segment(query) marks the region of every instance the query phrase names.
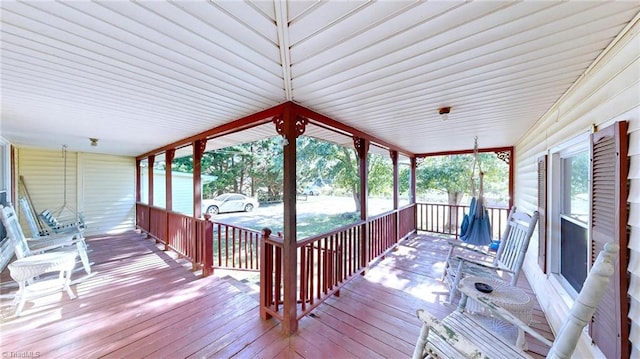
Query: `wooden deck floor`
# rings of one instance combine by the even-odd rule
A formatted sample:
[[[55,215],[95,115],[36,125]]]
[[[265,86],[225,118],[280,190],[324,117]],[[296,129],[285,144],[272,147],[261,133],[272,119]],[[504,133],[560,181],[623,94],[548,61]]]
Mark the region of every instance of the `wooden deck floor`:
[[[18,286],[10,278],[6,270],[2,272],[0,311],[2,316],[0,343],[4,357],[77,358],[172,358],[201,357],[232,358],[410,358],[420,327],[414,311],[423,307],[441,319],[454,308],[442,303],[444,288],[438,280],[446,245],[443,239],[421,235],[404,242],[393,252],[370,268],[366,275],[354,278],[342,289],[339,297],[334,296],[300,321],[298,333],[287,338],[280,334],[280,324],[275,320],[262,321],[259,317],[258,299],[252,286],[233,278],[221,277],[222,271],[211,277],[200,279],[168,254],[158,249],[153,241],[132,232],[127,234],[92,238],[88,240],[94,273],[88,277],[79,265],[73,276],[76,299],[71,300],[61,293],[49,295],[27,303],[22,318],[13,318],[12,296]],[[534,312],[534,326],[548,337],[553,337],[537,302]],[[530,351],[535,356],[545,355],[548,349],[528,337]],[[519,285],[531,292],[525,279],[521,278]]]

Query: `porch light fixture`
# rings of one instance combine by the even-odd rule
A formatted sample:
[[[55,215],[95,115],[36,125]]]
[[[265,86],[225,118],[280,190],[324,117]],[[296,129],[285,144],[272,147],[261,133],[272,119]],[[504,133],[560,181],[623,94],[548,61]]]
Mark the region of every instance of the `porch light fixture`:
[[[89,138],[90,144],[91,146],[96,147],[98,144],[98,139],[96,138]]]
[[[442,121],[447,121],[448,119],[448,114],[450,113],[451,107],[443,107],[439,109],[439,114],[441,117]]]

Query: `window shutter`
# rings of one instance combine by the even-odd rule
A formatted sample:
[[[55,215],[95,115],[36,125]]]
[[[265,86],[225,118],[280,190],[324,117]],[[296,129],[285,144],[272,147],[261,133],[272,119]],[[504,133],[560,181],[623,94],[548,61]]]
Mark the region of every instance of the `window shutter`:
[[[546,263],[547,240],[546,231],[546,209],[547,187],[547,156],[545,155],[538,159],[538,211],[539,215],[538,226],[538,263],[544,274],[547,272]]]
[[[591,237],[592,249],[590,265],[594,262],[598,252],[602,250],[606,242],[614,241],[620,245],[619,259],[616,264],[613,278],[605,295],[596,310],[589,328],[590,335],[594,342],[608,358],[627,358],[629,354],[629,330],[627,289],[628,291],[627,264],[627,183],[628,164],[627,153],[628,142],[626,122],[618,122],[591,135],[591,156],[592,160],[591,173]]]

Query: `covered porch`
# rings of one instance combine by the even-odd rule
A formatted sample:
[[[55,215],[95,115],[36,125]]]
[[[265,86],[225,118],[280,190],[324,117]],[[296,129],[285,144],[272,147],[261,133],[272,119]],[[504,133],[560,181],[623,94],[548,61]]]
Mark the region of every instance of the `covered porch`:
[[[348,231],[342,227],[315,239],[318,251],[330,254],[343,238],[359,240],[362,257],[348,268],[348,276],[322,288],[321,301],[298,300],[299,288],[308,288],[297,261],[312,244],[295,239],[296,138],[300,134],[356,148],[361,174],[369,154],[388,154],[393,161],[409,161],[413,171],[423,156],[466,152],[476,136],[484,149],[508,149],[511,160],[509,203],[526,212],[540,211],[539,232],[534,234],[523,268],[553,328],[559,329],[576,297],[563,272],[562,202],[587,193],[568,191],[569,177],[560,169],[577,154],[591,153],[595,137],[612,143],[602,163],[607,180],[584,200],[607,219],[602,225],[590,219],[580,225],[588,235],[581,255],[589,259],[575,271],[588,272],[594,249],[610,238],[620,243],[619,273],[608,292],[610,296],[581,338],[575,355],[586,357],[640,357],[640,165],[640,101],[637,71],[639,63],[640,4],[636,2],[462,2],[402,1],[304,2],[275,0],[252,2],[2,2],[2,121],[0,140],[0,204],[15,203],[24,193],[17,180],[25,177],[38,209],[70,207],[86,215],[94,262],[105,270],[73,286],[79,297],[74,302],[60,296],[34,306],[33,321],[4,319],[1,342],[15,344],[18,355],[33,347],[40,357],[72,352],[82,357],[126,355],[117,349],[140,343],[142,356],[155,357],[156,348],[182,349],[170,343],[201,339],[190,354],[234,347],[229,357],[249,348],[273,348],[281,356],[329,356],[321,351],[334,347],[356,351],[351,327],[369,326],[357,320],[342,332],[335,330],[366,308],[362,317],[389,318],[379,311],[368,313],[377,298],[361,301],[331,317],[321,311],[376,292],[369,278],[412,241],[413,230],[426,231],[420,219],[420,206],[412,188],[406,206],[394,200],[392,212],[380,215],[364,212]],[[284,280],[289,290],[258,298],[260,304],[247,311],[229,303],[237,296],[219,297],[220,255],[211,257],[216,244],[240,233],[243,243],[257,243],[264,234],[232,228],[220,236],[221,228],[201,217],[201,182],[193,183],[191,216],[178,215],[170,175],[156,182],[165,201],[153,201],[153,176],[141,181],[141,163],[149,168],[187,153],[199,167],[198,157],[210,150],[274,135],[282,137],[285,201],[283,240],[271,234],[269,268],[275,289]],[[395,347],[394,336],[411,345],[415,337],[386,320],[361,337]],[[175,252],[190,260],[176,264],[138,238],[132,242],[106,235],[135,229],[151,234],[166,255]],[[398,303],[404,327],[417,321],[409,298]],[[421,296],[419,304],[441,316],[436,298]],[[360,175],[360,206],[366,209],[366,178]],[[438,278],[432,273],[409,278],[414,288],[420,288],[423,278]],[[311,327],[329,318],[337,318],[329,331]],[[11,296],[11,284],[3,280],[3,296]],[[194,168],[194,181],[200,181],[202,168]],[[593,179],[596,165],[582,171]],[[214,274],[197,281],[193,273]],[[246,356],[270,356],[255,350]],[[105,352],[87,354],[89,346]],[[142,182],[149,190],[141,197]],[[380,294],[387,304],[395,301]]]
[[[211,276],[201,278],[200,273],[191,271],[191,263],[175,256],[172,251],[163,251],[163,245],[137,232],[131,231],[121,235],[97,236],[88,239],[94,274],[89,276],[78,270],[74,271],[72,289],[78,298],[71,300],[60,292],[27,303],[23,317],[12,318],[11,295],[16,289],[6,270],[2,273],[2,337],[3,351],[42,357],[166,357],[305,358],[410,357],[421,327],[414,311],[423,307],[441,319],[456,308],[443,303],[445,287],[439,280],[448,246],[444,237],[419,232],[394,245],[392,250],[371,265],[363,275],[352,276],[341,288],[338,296],[332,295],[300,320],[297,332],[290,336],[283,335],[280,321],[273,319],[261,320],[258,289],[253,272],[243,271],[218,270]],[[536,299],[532,326],[548,338],[554,337]],[[535,357],[543,357],[549,349],[528,336],[529,353]],[[525,277],[521,276],[518,286],[535,298]]]

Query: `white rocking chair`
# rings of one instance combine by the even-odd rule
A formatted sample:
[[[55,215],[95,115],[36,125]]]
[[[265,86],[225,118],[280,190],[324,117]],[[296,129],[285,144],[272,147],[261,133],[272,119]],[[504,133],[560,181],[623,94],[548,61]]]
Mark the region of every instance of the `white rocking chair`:
[[[417,314],[423,324],[413,355],[413,359],[428,358],[532,358],[517,346],[510,343],[491,331],[482,329],[481,324],[475,321],[473,317],[465,312],[455,311],[440,321],[425,311],[419,309]],[[485,303],[492,312],[517,326],[544,343],[551,346],[547,358],[555,358],[567,359],[571,358],[583,329],[591,319],[608,286],[609,281],[614,272],[614,267],[619,249],[618,244],[608,243],[600,253],[589,274],[567,318],[553,343],[494,303],[490,302]],[[478,298],[483,302],[482,296]]]
[[[482,250],[475,246],[469,245],[459,240],[449,240],[450,249],[445,262],[445,267],[442,279],[449,288],[449,303],[452,303],[457,292],[457,287],[461,279],[467,276],[475,276],[495,278],[500,278],[498,271],[510,273],[510,285],[516,286],[530,240],[538,220],[539,215],[537,211],[530,215],[523,212],[517,212],[514,205],[509,214],[506,228],[502,235],[497,253]],[[481,261],[470,256],[474,255],[485,259]]]

